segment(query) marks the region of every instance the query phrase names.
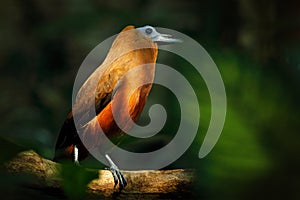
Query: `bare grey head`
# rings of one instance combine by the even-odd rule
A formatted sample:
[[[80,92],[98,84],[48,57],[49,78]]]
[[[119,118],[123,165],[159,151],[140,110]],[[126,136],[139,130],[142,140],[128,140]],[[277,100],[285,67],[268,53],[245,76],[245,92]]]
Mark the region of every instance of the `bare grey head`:
[[[144,35],[150,38],[151,40],[159,45],[170,44],[175,43],[182,42],[182,40],[174,38],[172,35],[166,34],[158,33],[154,27],[148,25],[143,27],[137,28],[136,29],[138,30]]]

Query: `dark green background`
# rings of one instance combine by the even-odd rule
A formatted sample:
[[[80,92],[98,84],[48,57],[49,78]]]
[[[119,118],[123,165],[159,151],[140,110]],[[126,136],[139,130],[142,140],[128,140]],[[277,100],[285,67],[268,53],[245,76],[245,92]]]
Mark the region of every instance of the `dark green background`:
[[[195,185],[197,196],[206,199],[294,199],[299,198],[300,138],[299,132],[300,38],[300,2],[295,0],[279,1],[238,0],[182,1],[165,0],[159,1],[129,0],[125,2],[114,0],[110,1],[84,0],[66,1],[13,0],[0,2],[0,65],[1,69],[0,80],[0,104],[1,118],[0,125],[1,163],[22,149],[34,149],[46,158],[52,158],[57,135],[65,117],[70,108],[73,83],[78,69],[85,56],[97,45],[108,37],[119,32],[125,26],[131,24],[137,26],[150,25],[173,29],[184,33],[198,41],[208,52],[217,64],[225,83],[228,105],[226,122],[221,137],[212,152],[206,158],[199,160],[197,155],[210,119],[210,101],[208,92],[201,76],[196,75],[187,62],[166,52],[160,52],[158,61],[172,66],[183,73],[194,87],[200,102],[201,115],[200,128],[196,139],[184,156],[167,168],[197,168],[199,183]],[[175,134],[180,115],[177,101],[164,89],[157,86],[152,92],[150,102],[166,104],[169,120],[162,132],[146,145],[139,141],[129,141],[129,147],[135,146],[140,152],[162,147]],[[0,190],[11,199],[17,198],[57,198],[52,194],[33,190],[29,192],[19,187],[21,180],[16,181],[1,172]],[[148,147],[143,149],[138,146]]]

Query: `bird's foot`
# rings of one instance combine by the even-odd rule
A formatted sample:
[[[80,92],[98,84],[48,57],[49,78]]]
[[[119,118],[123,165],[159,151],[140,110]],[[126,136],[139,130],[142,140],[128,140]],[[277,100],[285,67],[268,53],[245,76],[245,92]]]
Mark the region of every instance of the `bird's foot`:
[[[105,156],[110,164],[110,168],[106,168],[109,170],[110,170],[114,179],[114,187],[116,187],[118,183],[119,185],[119,190],[121,191],[125,188],[127,184],[127,180],[126,179],[122,173],[119,169],[114,163],[108,155],[106,154]]]
[[[73,161],[76,166],[80,167],[81,166],[78,160],[75,160]]]
[[[118,183],[119,185],[119,190],[121,191],[125,188],[127,184],[127,180],[126,179],[122,173],[118,168],[116,165],[112,165],[108,170],[110,170],[114,179],[114,187],[116,187]]]

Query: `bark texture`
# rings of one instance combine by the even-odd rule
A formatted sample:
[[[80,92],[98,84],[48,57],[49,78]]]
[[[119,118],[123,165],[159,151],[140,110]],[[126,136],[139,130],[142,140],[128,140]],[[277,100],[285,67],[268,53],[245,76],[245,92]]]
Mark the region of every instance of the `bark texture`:
[[[122,171],[124,175],[128,180],[128,184],[122,192],[119,192],[117,186],[115,189],[111,173],[107,170],[98,170],[98,177],[87,184],[87,198],[92,199],[102,197],[102,198],[127,199],[155,199],[159,198],[168,199],[185,199],[188,197],[192,197],[192,187],[194,180],[194,174],[193,170],[183,169],[176,169],[174,170],[154,170],[132,171]],[[30,183],[30,187],[38,189],[58,191],[63,195],[63,181],[60,175],[60,171],[61,165],[52,161],[43,158],[33,151],[25,151],[20,153],[13,159],[5,165],[5,169],[11,174],[23,174],[28,175],[35,180]]]

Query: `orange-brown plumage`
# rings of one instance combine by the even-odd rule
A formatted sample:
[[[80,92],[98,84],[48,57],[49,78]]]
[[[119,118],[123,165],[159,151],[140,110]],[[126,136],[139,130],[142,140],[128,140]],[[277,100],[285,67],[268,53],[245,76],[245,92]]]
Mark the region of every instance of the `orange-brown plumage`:
[[[102,144],[101,135],[97,130],[98,122],[104,133],[110,138],[116,137],[123,133],[116,124],[112,111],[112,105],[116,106],[119,111],[118,113],[121,127],[126,130],[130,129],[132,124],[123,117],[128,109],[133,122],[138,119],[144,107],[146,100],[151,88],[151,84],[144,85],[137,89],[134,86],[145,81],[152,82],[154,77],[156,60],[158,51],[157,46],[151,39],[146,37],[132,26],[127,26],[117,37],[113,43],[104,61],[94,73],[88,78],[79,91],[74,105],[72,110],[82,115],[83,129],[82,139],[85,141],[83,146],[80,139],[76,135],[76,141],[67,143],[66,145],[62,144],[58,141],[56,149],[64,148],[69,150],[64,152],[65,154],[55,156],[58,157],[72,158],[72,152],[70,149],[74,147],[74,143],[80,143],[80,152],[87,152],[80,156],[80,161],[88,155],[86,148],[93,148]],[[72,123],[73,115],[71,111],[67,117],[66,121],[68,126],[64,125],[60,134],[68,134],[67,131],[78,132]],[[107,101],[104,107],[96,110],[97,116],[93,117],[88,113],[91,107],[101,103],[104,99]],[[151,66],[130,75],[124,79],[124,75],[130,70],[136,67],[139,67],[147,63]],[[122,77],[122,84],[119,83],[118,87],[113,97],[110,95],[116,87]],[[95,83],[97,82],[96,91],[92,89]],[[89,98],[95,94],[95,99]],[[105,99],[108,95],[110,99]],[[71,124],[72,128],[67,127]],[[60,140],[69,140],[64,138]]]
[[[71,159],[76,162],[85,159],[88,155],[88,149],[92,149],[102,147],[104,141],[102,131],[110,139],[118,137],[129,130],[137,120],[141,114],[152,86],[155,72],[155,65],[158,52],[157,43],[165,44],[177,42],[179,41],[171,37],[170,35],[158,33],[153,27],[147,26],[135,29],[133,26],[127,26],[118,35],[114,41],[104,61],[89,77],[81,87],[77,94],[76,100],[61,129],[56,145],[55,160],[67,159]],[[124,188],[127,183],[125,178],[111,159],[106,153],[106,148],[102,152],[109,163],[116,185],[119,181],[120,189]],[[76,118],[76,125],[80,125],[75,127],[74,118]]]

